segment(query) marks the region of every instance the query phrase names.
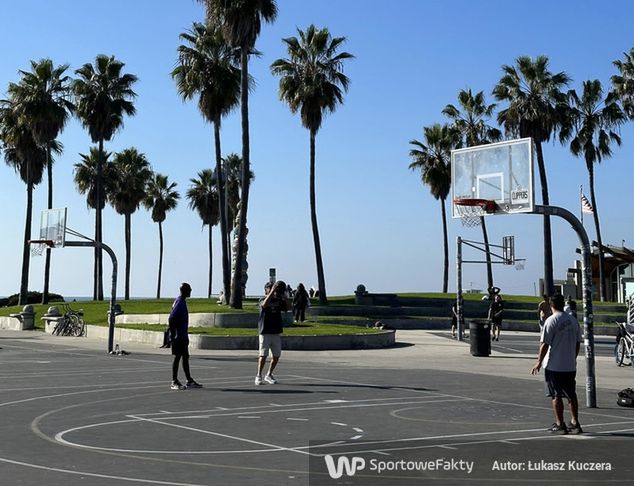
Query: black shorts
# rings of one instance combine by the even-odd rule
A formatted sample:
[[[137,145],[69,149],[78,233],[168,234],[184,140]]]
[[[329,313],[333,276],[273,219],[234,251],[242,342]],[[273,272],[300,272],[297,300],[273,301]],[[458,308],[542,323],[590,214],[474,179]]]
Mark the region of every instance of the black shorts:
[[[558,372],[545,369],[545,391],[547,396],[553,398],[566,398],[570,400],[577,398],[576,389],[576,371],[568,372]]]
[[[188,345],[189,345],[188,341],[178,339],[171,341],[171,347],[172,355],[189,356],[188,349]]]

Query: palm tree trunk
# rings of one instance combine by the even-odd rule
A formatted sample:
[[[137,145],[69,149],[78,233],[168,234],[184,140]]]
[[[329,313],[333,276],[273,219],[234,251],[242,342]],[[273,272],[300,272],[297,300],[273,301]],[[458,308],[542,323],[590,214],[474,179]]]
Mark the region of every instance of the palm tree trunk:
[[[44,284],[41,304],[48,304],[49,298],[50,264],[51,266],[51,248],[47,246],[46,251],[44,277]],[[48,193],[47,208],[50,210],[53,206],[53,189],[51,147],[50,141],[46,145],[47,155],[47,167],[48,189]]]
[[[551,225],[549,216],[544,216],[543,222],[544,244],[544,292],[548,295],[552,295],[554,292],[553,267]],[[542,149],[541,142],[536,140],[535,145],[537,155],[542,195],[542,201],[543,205],[549,205],[548,185]]]
[[[443,287],[442,293],[447,293],[448,289],[448,279],[449,259],[448,238],[448,234],[446,213],[445,198],[440,199],[441,205],[441,209],[443,228],[444,255]]]
[[[159,220],[158,224],[159,230],[159,259],[158,276],[157,289],[156,298],[160,300],[161,288],[162,269],[163,257],[163,239],[162,224]]]
[[[242,275],[243,267],[242,263],[246,249],[246,239],[247,215],[250,180],[249,124],[248,111],[248,50],[244,45],[241,49],[241,113],[242,135],[242,170],[241,193],[241,201],[239,211],[239,219],[237,247],[235,256],[236,260],[232,281],[230,307],[241,310],[243,297],[242,292]]]
[[[227,242],[228,241],[227,234],[226,204],[224,176],[222,169],[221,147],[220,138],[220,122],[219,120],[214,123],[215,150],[216,164],[216,168],[219,202],[220,221],[222,266],[223,284],[223,303],[225,304],[229,302],[231,290],[230,263]]]
[[[208,239],[208,248],[209,264],[208,287],[207,298],[210,299],[212,294],[212,277],[213,263],[212,240],[212,226],[213,225],[209,224]]]
[[[316,211],[315,190],[315,141],[316,131],[311,129],[310,134],[310,201],[311,223],[312,228],[316,262],[319,294],[319,302],[324,305],[328,303],[325,285],[325,280],[318,227]]]
[[[599,270],[599,281],[600,299],[603,303],[607,297],[607,288],[604,273],[604,260],[602,240],[600,229],[600,225],[597,205],[594,187],[594,178],[593,163],[586,161],[589,177],[589,183],[591,199],[591,203],[594,209],[593,216],[597,238],[598,246],[598,256],[599,262],[598,266]]]
[[[488,288],[493,287],[494,284],[493,281],[492,262],[488,237],[488,234],[486,226],[485,217],[481,215],[480,220],[486,254],[487,278]]]
[[[20,292],[19,296],[18,305],[26,305],[28,298],[28,284],[30,260],[30,246],[28,242],[31,238],[32,210],[32,206],[33,184],[31,183],[30,168],[30,162],[27,162],[27,202],[25,226],[23,245],[23,254],[21,278]]]
[[[125,280],[125,291],[124,300],[130,300],[130,277],[131,255],[131,214],[124,214],[125,220],[125,241],[126,257]]]

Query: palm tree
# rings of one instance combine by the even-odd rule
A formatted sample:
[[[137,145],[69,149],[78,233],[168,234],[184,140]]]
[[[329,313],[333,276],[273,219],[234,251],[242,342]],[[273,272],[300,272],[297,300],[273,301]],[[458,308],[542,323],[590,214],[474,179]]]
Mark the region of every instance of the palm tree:
[[[52,169],[53,163],[52,154],[54,142],[64,127],[70,115],[74,109],[73,103],[69,100],[70,90],[70,78],[64,74],[68,67],[66,63],[55,68],[51,59],[43,59],[38,62],[31,61],[31,72],[20,70],[21,79],[18,84],[10,84],[8,90],[11,97],[15,101],[17,110],[23,120],[30,128],[35,142],[46,148],[46,162],[48,182],[48,210],[53,208],[53,184]],[[46,252],[44,283],[42,298],[42,304],[48,303],[50,272],[51,249],[47,247]]]
[[[421,169],[421,181],[429,186],[432,196],[441,202],[441,212],[443,228],[444,258],[443,287],[443,294],[448,291],[448,279],[449,257],[446,211],[446,199],[449,193],[451,184],[451,150],[459,146],[460,140],[460,134],[455,128],[449,125],[435,124],[429,127],[424,127],[424,143],[414,139],[409,142],[414,147],[409,151],[413,161],[409,166],[410,170]]]
[[[624,111],[630,120],[634,119],[634,46],[629,52],[624,53],[624,60],[619,60],[613,61],[613,65],[618,69],[619,73],[611,77],[612,86],[614,91],[622,103]]]
[[[487,105],[485,99],[483,90],[473,95],[471,89],[460,91],[458,95],[459,109],[450,103],[443,109],[443,113],[452,120],[454,126],[461,134],[465,146],[476,146],[500,141],[502,137],[500,130],[487,124],[492,115],[496,105],[494,104]],[[486,253],[487,273],[488,288],[494,287],[491,257],[485,217],[481,216],[480,221]]]
[[[179,94],[186,100],[191,100],[197,93],[199,97],[198,107],[204,118],[214,126],[216,169],[220,217],[223,282],[223,303],[228,303],[230,298],[231,284],[227,222],[226,201],[224,182],[220,175],[222,171],[222,162],[220,136],[221,119],[238,105],[240,98],[240,70],[234,65],[235,53],[226,43],[220,30],[198,23],[194,23],[191,31],[179,35],[186,44],[178,46],[179,60],[177,66],[171,74],[176,81]]]
[[[279,89],[280,98],[288,103],[292,113],[300,112],[302,125],[310,132],[310,197],[311,219],[317,271],[320,303],[327,304],[325,281],[316,212],[315,191],[315,137],[321,126],[324,114],[335,110],[337,105],[343,103],[343,92],[348,90],[349,78],[342,73],[344,61],[354,57],[350,53],[337,51],[345,41],[345,37],[332,38],[327,28],[317,29],[314,25],[310,25],[305,32],[298,29],[299,38],[293,37],[282,39],[286,45],[289,58],[276,60],[271,66],[272,74],[280,76]]]
[[[26,185],[27,193],[27,207],[26,212],[20,289],[18,304],[22,305],[27,303],[30,256],[29,240],[31,239],[33,187],[42,181],[43,174],[46,163],[46,150],[36,143],[30,127],[23,122],[22,118],[16,108],[16,103],[12,100],[1,100],[0,105],[0,139],[4,146],[4,154],[5,162],[14,169]],[[54,148],[61,150],[55,143]]]
[[[198,178],[194,178],[190,179],[191,185],[186,194],[190,208],[196,210],[202,221],[203,226],[207,225],[209,229],[208,234],[209,274],[208,291],[207,296],[211,299],[212,291],[212,271],[213,267],[212,248],[212,227],[218,224],[220,216],[219,203],[219,199],[216,174],[212,170],[206,169],[198,172]]]
[[[548,185],[542,143],[550,139],[565,121],[567,108],[566,95],[562,90],[571,80],[565,72],[551,73],[549,69],[549,59],[545,56],[539,56],[533,59],[527,55],[516,58],[516,66],[503,65],[502,69],[504,74],[493,90],[496,100],[508,102],[508,107],[498,112],[498,122],[503,125],[507,133],[515,136],[532,138],[536,150],[542,194],[542,204],[549,205]],[[550,296],[554,291],[550,216],[544,216],[543,226],[544,230],[544,274],[545,292]]]
[[[156,173],[149,180],[146,190],[146,196],[143,203],[146,208],[151,211],[152,220],[158,224],[159,232],[159,258],[158,277],[156,298],[160,300],[162,269],[164,243],[163,242],[163,231],[162,224],[166,218],[167,212],[176,209],[180,195],[175,189],[177,185],[175,182],[170,183],[167,176]]]
[[[89,154],[80,154],[81,161],[74,165],[74,181],[79,194],[86,194],[87,207],[91,209],[104,208],[109,195],[114,191],[114,186],[117,181],[113,168],[112,162],[109,161],[111,154],[107,152],[101,152],[98,147],[91,147]],[[98,199],[97,186],[97,181],[104,190]],[[97,167],[101,164],[101,175],[98,181],[97,174]]]
[[[243,259],[246,251],[247,216],[250,180],[250,156],[248,102],[249,86],[248,58],[250,54],[254,53],[255,43],[260,33],[262,22],[272,23],[277,15],[277,6],[275,0],[203,0],[206,6],[208,24],[219,26],[229,46],[237,49],[240,55],[241,87],[242,162],[242,177],[241,200],[239,215],[238,240],[235,269],[232,276],[230,305],[234,308],[242,308],[243,295],[241,289]]]
[[[129,300],[130,296],[131,237],[131,216],[137,209],[146,196],[145,190],[148,183],[153,174],[149,163],[145,155],[139,152],[134,148],[128,148],[115,155],[113,162],[113,169],[116,182],[108,195],[108,199],[118,214],[125,215],[125,239],[126,255],[125,278],[125,300]]]
[[[132,102],[136,95],[132,88],[138,77],[131,74],[122,74],[124,63],[116,60],[114,56],[97,55],[94,65],[89,63],[85,64],[74,72],[80,77],[72,82],[72,87],[76,100],[76,112],[82,124],[88,131],[93,143],[98,143],[99,151],[103,152],[104,141],[109,141],[114,137],[115,133],[123,127],[123,120],[125,115],[132,116],[136,113]],[[98,244],[95,248],[95,272],[93,296],[95,300],[103,300],[103,283],[102,252],[100,246],[102,242],[102,207],[98,206],[96,211],[95,228],[95,240]],[[103,160],[97,158],[96,173],[96,194],[103,194],[103,189],[100,184]]]
[[[598,208],[595,191],[594,163],[600,163],[604,158],[612,156],[612,144],[621,145],[621,138],[615,130],[626,121],[626,115],[618,104],[615,93],[609,93],[605,98],[601,84],[599,80],[588,80],[583,82],[583,91],[580,98],[575,90],[570,90],[568,94],[570,101],[570,124],[565,126],[560,135],[562,141],[572,138],[570,142],[570,150],[577,157],[583,156],[588,171],[591,202],[594,209],[593,215],[598,244],[600,296],[602,302],[606,300],[607,292],[603,265],[604,260]]]
[[[234,230],[240,202],[240,191],[242,175],[241,169],[242,165],[242,159],[237,153],[232,153],[223,158],[222,168],[222,172],[226,185],[226,201],[225,205],[227,213],[228,237],[229,249],[231,246],[231,234]],[[250,171],[250,183],[256,178],[253,171]]]

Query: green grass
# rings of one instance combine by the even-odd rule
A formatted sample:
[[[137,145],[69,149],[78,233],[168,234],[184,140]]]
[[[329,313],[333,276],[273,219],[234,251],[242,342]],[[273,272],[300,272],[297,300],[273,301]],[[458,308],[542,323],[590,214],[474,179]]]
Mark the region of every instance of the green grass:
[[[290,336],[311,335],[316,336],[331,335],[354,334],[372,334],[380,331],[376,329],[356,326],[335,325],[306,322],[300,325],[295,325],[284,327],[284,334]],[[226,328],[204,327],[189,327],[189,334],[200,334],[218,336],[253,336],[257,335],[257,329],[253,328]],[[123,325],[118,325],[119,328],[136,329],[147,331],[156,331],[161,332],[165,331],[165,325],[159,324],[127,324]],[[103,326],[108,324],[99,324]]]
[[[162,299],[118,301],[126,314],[169,314],[174,298]],[[198,299],[194,298],[187,301],[189,313],[248,313],[258,312],[257,302],[253,300],[246,301],[242,310],[233,309],[228,306],[221,306],[216,304],[216,299]],[[69,303],[73,310],[83,309],[84,315],[84,321],[89,324],[102,325],[107,323],[107,314],[109,307],[109,302],[87,301]],[[63,303],[51,303],[46,305],[38,304],[33,304],[36,315],[36,329],[44,330],[44,322],[40,319],[47,311],[50,306],[57,306],[62,314],[64,310]],[[21,312],[22,306],[0,307],[0,317]]]

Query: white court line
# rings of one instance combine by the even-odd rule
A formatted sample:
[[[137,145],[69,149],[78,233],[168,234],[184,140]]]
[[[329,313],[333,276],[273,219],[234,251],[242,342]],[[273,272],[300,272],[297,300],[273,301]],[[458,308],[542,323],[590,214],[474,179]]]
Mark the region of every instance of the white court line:
[[[309,419],[303,418],[299,418],[287,417],[286,421],[287,420],[292,421],[309,421]]]
[[[357,440],[363,437],[363,435],[358,435],[351,437],[350,440]]]
[[[335,422],[331,422],[332,425],[343,426],[347,426],[347,424],[343,423]]]
[[[495,347],[508,350],[519,353],[525,353],[525,352],[526,351],[519,350],[512,348],[496,344],[491,347],[494,348]],[[526,353],[526,354],[530,354],[528,353]]]
[[[313,380],[331,383],[338,383],[359,386],[365,386],[373,388],[383,387],[383,388],[408,391],[422,394],[429,396],[437,393],[424,390],[418,390],[404,386],[387,386],[368,383],[362,383],[349,381],[328,379],[315,377],[309,377],[297,375],[288,375],[304,379]],[[469,400],[486,403],[490,403],[500,405],[505,405],[538,410],[545,410],[552,411],[552,407],[530,405],[521,403],[505,402],[485,399],[449,394],[437,394],[438,396],[449,397],[458,399]],[[579,414],[590,416],[617,419],[625,419],[626,417],[617,415],[605,414],[591,412],[584,410],[579,410]]]
[[[238,416],[239,419],[259,419],[262,417],[256,416]]]
[[[491,435],[506,435],[524,433],[545,432],[543,428],[530,429],[503,431],[496,431],[472,433],[414,437],[409,438],[366,441],[361,446],[383,444],[394,444],[418,441],[422,441],[452,439],[484,436]],[[473,441],[458,443],[451,443],[451,445],[441,444],[431,444],[408,447],[396,447],[382,448],[379,450],[390,451],[420,449],[436,447],[447,447],[459,445],[468,445],[486,443],[500,442],[507,439],[489,439],[482,441]],[[517,441],[553,438],[558,438],[563,436],[542,436],[518,437],[514,437],[510,440]],[[607,426],[623,424],[632,424],[632,421],[616,422],[609,423],[584,425],[585,428]],[[370,452],[377,449],[348,451],[340,453],[329,452],[330,455],[350,454]],[[624,429],[610,432],[610,433],[626,431],[631,429]],[[323,446],[313,446],[313,450]]]
[[[191,483],[186,483],[144,479],[138,478],[118,476],[94,473],[45,466],[2,458],[0,456],[0,462],[26,467],[67,474],[91,477],[110,479],[122,481],[135,482],[149,484],[153,484],[169,486],[209,486]]]

